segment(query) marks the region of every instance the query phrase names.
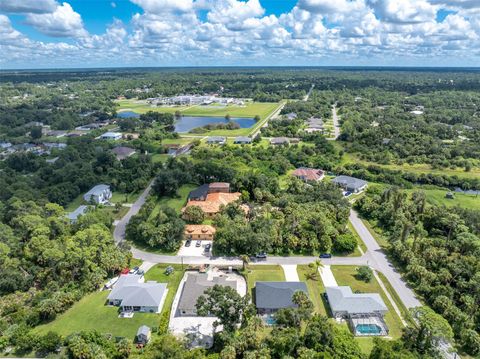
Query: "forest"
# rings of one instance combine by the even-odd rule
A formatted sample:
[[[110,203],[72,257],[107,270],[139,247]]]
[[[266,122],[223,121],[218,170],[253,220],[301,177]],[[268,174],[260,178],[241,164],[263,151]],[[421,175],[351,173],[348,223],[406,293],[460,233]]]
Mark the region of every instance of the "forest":
[[[429,205],[426,201],[425,194],[420,191],[408,194],[394,186],[383,191],[378,189],[368,191],[368,195],[357,201],[355,206],[365,218],[375,222],[389,242],[389,252],[405,272],[406,279],[434,310],[443,315],[451,324],[456,337],[468,352],[475,355],[480,353],[480,243],[478,223],[478,210],[468,215],[468,211],[455,208],[451,209]],[[470,220],[476,216],[476,220]]]

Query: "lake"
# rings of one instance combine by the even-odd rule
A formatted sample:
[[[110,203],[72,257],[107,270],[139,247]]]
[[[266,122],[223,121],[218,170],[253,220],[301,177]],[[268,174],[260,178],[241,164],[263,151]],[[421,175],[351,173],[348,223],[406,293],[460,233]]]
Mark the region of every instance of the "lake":
[[[175,122],[175,131],[181,133],[189,132],[192,129],[204,126],[208,124],[222,123],[226,123],[229,121],[223,117],[201,116],[183,116]],[[231,118],[231,120],[239,124],[241,128],[249,128],[253,126],[256,122],[254,118]],[[132,111],[122,111],[117,114],[117,117],[122,118],[138,118],[139,114]]]

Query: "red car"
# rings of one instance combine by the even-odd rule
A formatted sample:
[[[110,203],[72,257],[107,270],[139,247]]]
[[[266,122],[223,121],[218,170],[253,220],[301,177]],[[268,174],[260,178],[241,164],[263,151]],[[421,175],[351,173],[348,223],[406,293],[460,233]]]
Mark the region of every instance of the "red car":
[[[129,270],[130,272],[129,268],[126,268],[122,270],[121,273],[122,275],[127,274],[129,274]]]

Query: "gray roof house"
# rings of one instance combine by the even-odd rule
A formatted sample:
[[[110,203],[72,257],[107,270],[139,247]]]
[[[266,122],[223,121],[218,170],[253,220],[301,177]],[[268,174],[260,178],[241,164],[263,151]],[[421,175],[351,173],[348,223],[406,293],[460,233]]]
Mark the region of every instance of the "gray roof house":
[[[207,144],[218,144],[222,145],[226,143],[226,137],[218,136],[211,136],[207,138]]]
[[[283,308],[296,307],[296,306],[292,301],[293,294],[297,291],[303,291],[308,295],[307,285],[303,282],[255,282],[255,303],[257,308],[257,312],[262,315],[267,314],[271,314]]]
[[[150,341],[151,335],[151,331],[150,327],[146,326],[147,325],[143,325],[139,327],[139,328],[136,335],[136,342],[139,344],[145,345]]]
[[[109,305],[119,306],[122,311],[130,311],[158,313],[161,312],[167,291],[167,284],[153,281],[144,282],[144,278],[143,275],[131,274],[121,275],[119,279],[114,286],[112,291],[107,297]]]
[[[234,138],[234,144],[248,144],[252,143],[252,139],[250,137],[244,136],[239,136]]]
[[[194,272],[192,273],[188,273],[181,294],[177,310],[176,316],[197,316],[196,307],[197,299],[204,294],[205,290],[216,285],[228,286],[237,290],[237,281],[229,280],[224,276],[213,276],[210,279],[206,273],[200,273]]]
[[[70,223],[76,223],[78,219],[81,215],[84,215],[87,211],[89,207],[90,206],[84,205],[80,205],[79,207],[74,210],[74,211],[67,214],[66,216],[70,221]]]
[[[336,287],[326,287],[326,294],[334,317],[342,317],[362,314],[379,314],[383,315],[387,313],[388,309],[381,297],[378,293],[353,293],[349,286],[340,286]]]
[[[348,176],[342,175],[340,175],[332,180],[332,182],[338,185],[346,190],[351,192],[356,193],[363,191],[367,186],[368,184],[366,181],[356,178]]]
[[[119,146],[114,148],[113,147],[112,151],[115,155],[117,159],[118,160],[122,160],[131,156],[136,153],[135,149],[133,149],[129,147],[121,146]]]
[[[85,194],[84,194],[83,198],[85,201],[90,203],[92,201],[97,204],[103,204],[107,203],[112,196],[112,192],[111,191],[110,186],[109,186],[105,184],[100,184],[95,186],[91,189]]]
[[[270,140],[270,144],[274,145],[278,145],[289,144],[290,142],[288,138],[284,137],[275,137]]]

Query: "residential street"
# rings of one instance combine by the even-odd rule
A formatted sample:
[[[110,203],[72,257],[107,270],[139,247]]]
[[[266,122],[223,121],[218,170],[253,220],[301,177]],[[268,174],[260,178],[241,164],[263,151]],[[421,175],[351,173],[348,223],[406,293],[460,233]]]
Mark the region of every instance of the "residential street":
[[[334,128],[334,137],[328,139],[331,140],[336,140],[340,135],[340,128],[339,119],[337,115],[336,108],[336,104],[332,106],[332,116]]]

